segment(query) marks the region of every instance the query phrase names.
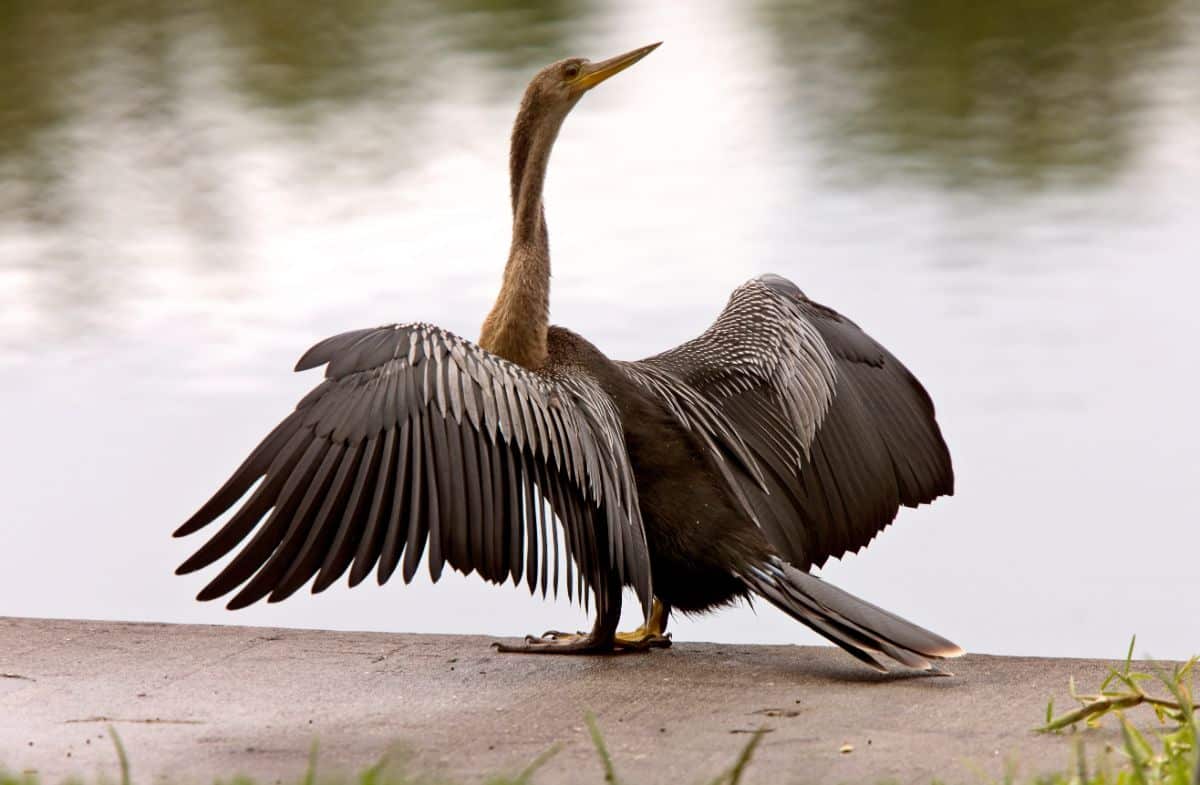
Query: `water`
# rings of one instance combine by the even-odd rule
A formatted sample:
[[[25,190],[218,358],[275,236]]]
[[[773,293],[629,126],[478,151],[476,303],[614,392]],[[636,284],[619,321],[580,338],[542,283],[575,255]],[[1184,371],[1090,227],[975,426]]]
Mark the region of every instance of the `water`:
[[[1138,632],[1140,651],[1180,658],[1200,649],[1197,490],[1200,475],[1196,285],[1200,284],[1200,6],[1186,0],[991,2],[960,7],[914,2],[706,4],[553,2],[341,3],[336,10],[263,1],[15,3],[0,8],[0,409],[4,414],[0,614],[504,634],[586,625],[581,610],[455,576],[432,585],[340,588],[234,614],[191,600],[206,577],[170,574],[199,542],[168,537],[315,380],[288,370],[301,351],[326,334],[379,323],[424,319],[473,338],[495,292],[507,247],[507,133],[523,83],[542,64],[574,53],[599,58],[663,38],[661,50],[585,99],[568,120],[552,161],[547,199],[555,266],[552,315],[616,357],[647,356],[702,331],[737,283],[762,271],[780,272],[858,321],[904,359],[932,390],[959,475],[958,496],[901,516],[866,552],[826,566],[827,578],[943,632],[974,651],[1112,657]],[[768,607],[674,622],[676,639],[810,643],[814,636]]]

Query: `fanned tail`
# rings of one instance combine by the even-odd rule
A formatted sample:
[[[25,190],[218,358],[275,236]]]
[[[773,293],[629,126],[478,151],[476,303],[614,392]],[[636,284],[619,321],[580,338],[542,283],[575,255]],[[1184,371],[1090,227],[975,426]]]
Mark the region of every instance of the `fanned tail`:
[[[881,672],[888,671],[873,655],[883,654],[906,666],[926,670],[937,670],[929,660],[957,657],[965,653],[960,647],[942,637],[881,608],[858,598],[777,558],[740,574],[741,579],[756,593],[792,617],[830,640],[867,665]]]

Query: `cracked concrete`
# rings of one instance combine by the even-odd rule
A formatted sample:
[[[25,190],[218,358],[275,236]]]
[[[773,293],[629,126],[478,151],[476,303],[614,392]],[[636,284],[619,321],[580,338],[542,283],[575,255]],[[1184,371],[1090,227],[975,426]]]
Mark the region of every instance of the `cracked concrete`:
[[[118,766],[104,728],[117,727],[131,756],[135,779],[207,782],[242,772],[270,782],[302,773],[313,740],[319,740],[322,771],[362,769],[390,749],[408,750],[411,768],[477,782],[483,774],[518,770],[555,742],[565,746],[534,781],[546,783],[596,783],[604,779],[584,727],[584,712],[595,712],[620,771],[633,783],[703,782],[728,766],[756,728],[769,729],[746,777],[748,783],[981,781],[1001,774],[1010,760],[1030,774],[1067,764],[1071,747],[1064,739],[1031,734],[1051,694],[1064,706],[1069,676],[1086,686],[1100,682],[1110,662],[969,655],[951,665],[953,679],[903,673],[880,677],[834,648],[678,643],[669,650],[609,657],[574,658],[496,654],[486,638],[0,618],[0,764],[12,771],[36,771],[52,784],[69,775],[115,774]],[[1088,731],[1093,749],[1117,738],[1113,731]]]

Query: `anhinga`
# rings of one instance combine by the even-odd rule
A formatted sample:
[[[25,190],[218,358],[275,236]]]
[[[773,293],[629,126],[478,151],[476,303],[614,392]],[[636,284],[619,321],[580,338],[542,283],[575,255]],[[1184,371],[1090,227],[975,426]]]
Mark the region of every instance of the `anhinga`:
[[[852,322],[809,298],[782,276],[764,275],[739,287],[713,325],[696,339],[637,363],[610,360],[580,335],[548,323],[549,249],[542,194],[551,149],[566,115],[588,90],[646,56],[657,43],[596,64],[576,57],[550,65],[535,76],[523,96],[511,139],[512,241],[501,290],[475,344],[427,323],[398,324],[343,333],[316,344],[298,362],[297,371],[326,365],[325,379],[267,436],[208,503],[176,532],[184,536],[211,523],[253,490],[219,531],[178,570],[194,571],[242,547],[198,597],[208,601],[240,587],[229,608],[286,598],[314,577],[313,592],[324,590],[348,570],[352,586],[375,570],[381,584],[397,571],[409,582],[424,555],[435,581],[445,565],[495,581],[559,586],[559,537],[563,539],[565,587],[595,598],[596,621],[588,634],[546,633],[505,651],[583,653],[670,645],[665,629],[670,611],[701,612],[757,594],[877,669],[879,653],[916,668],[963,652],[953,643],[816,578],[807,569],[867,544],[899,511],[952,492],[952,466],[927,393],[907,369]],[[616,633],[624,585],[637,592],[646,620],[634,633]]]

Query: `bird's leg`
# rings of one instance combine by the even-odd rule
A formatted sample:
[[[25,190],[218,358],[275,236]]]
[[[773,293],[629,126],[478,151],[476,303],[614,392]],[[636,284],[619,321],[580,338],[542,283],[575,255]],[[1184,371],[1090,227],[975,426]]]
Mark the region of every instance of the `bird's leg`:
[[[539,637],[527,635],[523,644],[510,645],[497,642],[492,644],[501,653],[585,654],[614,652],[615,647],[616,627],[619,622],[621,607],[621,585],[619,580],[611,579],[597,593],[597,615],[591,632],[574,634],[550,631]]]
[[[651,611],[648,619],[636,629],[630,632],[618,632],[615,636],[615,644],[618,649],[633,650],[646,650],[652,648],[667,648],[671,646],[671,637],[665,632],[671,608],[655,597],[652,602]]]

